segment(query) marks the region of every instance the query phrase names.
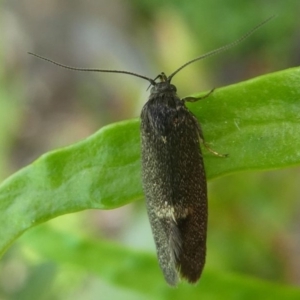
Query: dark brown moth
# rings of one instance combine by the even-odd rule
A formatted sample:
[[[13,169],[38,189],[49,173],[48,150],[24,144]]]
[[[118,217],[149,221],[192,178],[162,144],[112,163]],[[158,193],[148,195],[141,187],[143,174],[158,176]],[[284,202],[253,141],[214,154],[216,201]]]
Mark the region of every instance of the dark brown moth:
[[[207,53],[188,62],[167,77],[163,72],[154,79],[127,71],[77,68],[66,66],[35,54],[30,54],[65,68],[81,71],[120,73],[136,76],[149,81],[152,87],[149,98],[142,110],[141,117],[142,180],[147,204],[147,210],[157,251],[158,260],[166,281],[173,286],[177,284],[180,277],[191,283],[197,282],[201,275],[205,263],[206,249],[207,220],[208,216],[207,199],[207,188],[205,170],[200,145],[201,141],[210,152],[222,156],[210,149],[205,142],[199,122],[193,114],[184,106],[187,101],[194,102],[209,95],[210,93],[201,98],[194,98],[190,97],[182,99],[178,98],[176,88],[171,82],[172,78],[182,69],[191,63],[231,48],[245,39],[251,34],[274,17],[274,15],[254,28],[239,39],[227,45]]]
[[[165,75],[161,74],[161,82],[152,87],[149,99],[141,111],[142,171],[143,187],[145,192],[148,214],[156,246],[158,258],[166,280],[171,285],[176,285],[178,278],[178,273],[190,282],[197,282],[204,266],[206,249],[207,215],[207,192],[205,171],[199,142],[204,139],[197,118],[185,107],[185,99],[181,100],[176,93],[176,87],[169,82]]]

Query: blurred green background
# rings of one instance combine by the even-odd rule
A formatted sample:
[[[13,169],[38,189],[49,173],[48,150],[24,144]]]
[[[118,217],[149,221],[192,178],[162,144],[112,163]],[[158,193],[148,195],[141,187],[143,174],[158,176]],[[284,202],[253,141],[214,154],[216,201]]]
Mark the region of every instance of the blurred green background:
[[[162,71],[169,74],[188,60],[233,41],[274,13],[278,17],[234,49],[190,66],[175,77],[173,83],[177,86],[179,97],[248,79],[256,76],[299,65],[300,59],[300,1],[241,1],[237,0],[215,1],[183,1],[131,0],[91,1],[65,0],[58,1],[10,0],[0,2],[0,61],[2,66],[0,70],[0,176],[1,180],[28,164],[45,152],[68,145],[88,136],[106,124],[139,116],[140,111],[148,96],[148,83],[137,78],[113,74],[99,74],[75,72],[62,69],[27,55],[28,50],[65,64],[80,67],[93,67],[133,71],[153,78]],[[299,184],[300,168],[235,174],[209,182],[209,223],[207,268],[228,270],[272,281],[296,286],[300,284],[300,189]],[[30,248],[30,241],[24,234],[9,250],[0,262],[0,299],[108,299],[140,299],[132,294],[123,294],[94,275],[69,265],[58,265],[41,257]],[[144,202],[140,202],[112,211],[88,211],[57,218],[48,224],[56,229],[93,238],[97,237],[114,240],[134,248],[155,251],[148,222]]]

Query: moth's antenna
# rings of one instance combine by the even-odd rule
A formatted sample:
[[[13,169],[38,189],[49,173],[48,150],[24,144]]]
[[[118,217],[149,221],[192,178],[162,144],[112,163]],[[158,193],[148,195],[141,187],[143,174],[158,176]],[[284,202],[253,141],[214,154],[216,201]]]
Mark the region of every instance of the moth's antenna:
[[[150,82],[151,85],[155,85],[156,84],[155,80],[152,79],[142,75],[132,72],[119,70],[108,70],[104,69],[86,68],[81,68],[73,67],[65,65],[62,64],[49,59],[33,53],[29,52],[27,53],[41,59],[47,61],[51,63],[67,69],[78,71],[91,72],[100,72],[113,73],[117,73],[126,74],[138,77],[146,80]]]
[[[183,65],[175,71],[168,77],[168,81],[171,82],[171,80],[177,73],[190,64],[194,62],[219,53],[227,50],[235,46],[243,41],[247,38],[257,30],[261,27],[267,23],[275,17],[275,15],[273,15],[258,25],[256,26],[248,32],[238,39],[228,44],[217,49],[211,51],[188,62]]]

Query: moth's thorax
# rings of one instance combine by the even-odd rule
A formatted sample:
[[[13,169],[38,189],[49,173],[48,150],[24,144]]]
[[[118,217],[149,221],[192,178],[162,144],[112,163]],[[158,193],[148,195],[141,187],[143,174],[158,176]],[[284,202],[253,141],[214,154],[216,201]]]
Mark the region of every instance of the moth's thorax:
[[[150,94],[151,92],[151,96],[153,96],[161,94],[167,94],[171,96],[176,96],[177,89],[176,88],[174,85],[167,81],[163,81],[165,82],[160,82],[155,84],[151,89]]]

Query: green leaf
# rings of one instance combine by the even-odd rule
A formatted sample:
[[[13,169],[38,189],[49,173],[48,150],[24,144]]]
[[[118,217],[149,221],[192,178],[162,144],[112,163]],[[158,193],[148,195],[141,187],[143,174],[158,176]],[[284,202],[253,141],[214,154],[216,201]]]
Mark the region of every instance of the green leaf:
[[[60,264],[68,264],[77,266],[84,271],[89,271],[100,276],[102,280],[106,280],[111,284],[118,287],[125,287],[130,290],[140,293],[145,296],[149,296],[149,299],[170,299],[174,300],[179,299],[213,299],[260,299],[265,300],[272,299],[300,299],[300,290],[298,289],[251,278],[252,277],[217,271],[210,270],[206,268],[198,284],[192,285],[183,282],[176,288],[169,287],[165,282],[159,268],[157,260],[154,255],[127,249],[111,243],[103,241],[96,241],[84,239],[50,229],[48,226],[41,226],[26,234],[21,240],[28,240],[27,244],[43,257],[50,259]]]
[[[12,242],[27,229],[60,215],[91,208],[112,209],[143,197],[140,175],[139,121],[135,119],[104,127],[95,134],[83,141],[69,147],[48,153],[3,182],[0,187],[0,253],[3,253]],[[209,179],[226,174],[243,170],[282,168],[300,163],[300,104],[300,67],[259,77],[239,84],[218,89],[208,98],[189,105],[200,121],[206,140],[215,151],[230,154],[227,158],[217,157],[203,149],[207,174]]]

